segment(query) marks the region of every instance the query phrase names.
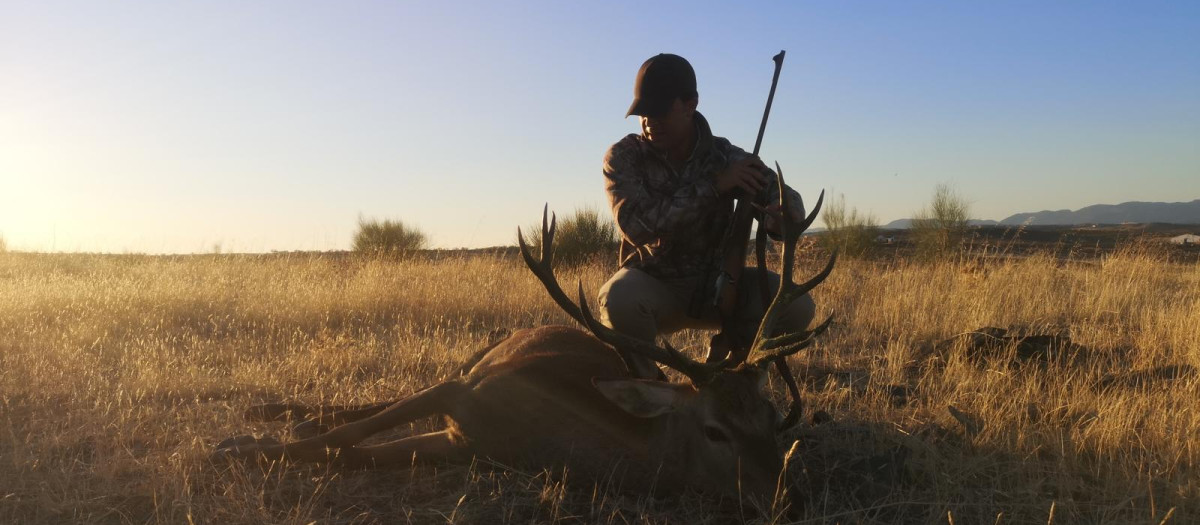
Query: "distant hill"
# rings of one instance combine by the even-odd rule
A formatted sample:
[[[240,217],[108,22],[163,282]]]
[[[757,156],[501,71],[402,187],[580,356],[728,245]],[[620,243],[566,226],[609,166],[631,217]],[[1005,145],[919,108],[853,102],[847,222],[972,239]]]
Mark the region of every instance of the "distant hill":
[[[1113,205],[1102,204],[1085,207],[1075,211],[1063,210],[1015,214],[1001,221],[1001,225],[1019,225],[1023,224],[1038,225],[1106,224],[1141,223],[1200,224],[1200,199],[1189,202],[1166,203],[1158,202],[1129,202]]]
[[[1166,203],[1160,202],[1128,202],[1114,205],[1104,204],[1088,206],[1075,211],[1067,210],[1049,210],[1015,214],[998,222],[989,220],[970,220],[971,225],[1066,225],[1089,224],[1154,223],[1183,224],[1200,224],[1200,199],[1189,202]],[[881,227],[888,229],[908,229],[911,225],[911,219],[898,219]]]

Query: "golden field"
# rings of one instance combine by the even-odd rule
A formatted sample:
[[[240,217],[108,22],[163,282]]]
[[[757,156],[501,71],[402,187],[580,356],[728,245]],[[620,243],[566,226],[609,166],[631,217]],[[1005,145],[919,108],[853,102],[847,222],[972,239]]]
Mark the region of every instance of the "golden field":
[[[593,480],[572,478],[570,471],[523,472],[488,463],[345,472],[304,465],[213,465],[206,460],[217,440],[253,432],[287,439],[286,425],[242,422],[241,412],[252,403],[287,400],[316,404],[364,403],[400,398],[450,375],[497,330],[569,322],[518,259],[498,256],[448,257],[437,260],[360,259],[343,255],[168,256],[0,253],[0,523],[714,523],[763,521],[750,512],[691,493],[662,498],[613,492]],[[820,315],[836,312],[837,322],[814,347],[790,360],[805,389],[805,422],[782,439],[801,442],[789,472],[803,489],[793,497],[793,512],[774,521],[809,523],[1200,523],[1200,264],[1171,262],[1154,249],[1129,249],[1088,261],[1064,261],[1048,256],[1003,258],[963,257],[941,263],[842,260],[828,281],[814,291]],[[1008,343],[988,346],[960,333],[995,326],[1014,334],[1058,336],[1058,343],[1039,349]],[[614,268],[596,265],[559,275],[566,288],[578,278],[594,292]],[[799,276],[819,270],[824,260],[809,254],[798,265]],[[703,335],[684,332],[673,341],[697,349]],[[771,385],[783,402],[782,384]]]

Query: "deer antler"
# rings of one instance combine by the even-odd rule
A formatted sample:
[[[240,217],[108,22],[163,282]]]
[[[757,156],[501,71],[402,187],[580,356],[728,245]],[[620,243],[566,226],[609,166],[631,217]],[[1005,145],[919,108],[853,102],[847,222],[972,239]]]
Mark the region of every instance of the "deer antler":
[[[803,284],[796,284],[793,279],[796,245],[800,237],[815,220],[823,204],[824,190],[820,195],[812,211],[796,228],[789,228],[790,217],[782,170],[776,162],[777,181],[782,217],[779,228],[784,245],[782,256],[779,287],[774,298],[765,311],[758,330],[746,359],[747,363],[764,369],[774,361],[789,388],[793,403],[779,430],[791,427],[798,420],[800,413],[799,391],[795,384],[795,380],[785,362],[786,358],[811,345],[815,338],[826,330],[833,320],[832,314],[814,329],[775,336],[775,326],[785,310],[792,302],[808,293],[827,278],[836,263],[837,253],[833,254],[823,270]]]
[[[803,284],[796,284],[793,279],[796,245],[803,232],[814,222],[819,213],[823,203],[824,192],[821,193],[815,206],[808,216],[794,228],[789,228],[790,219],[782,169],[776,164],[781,210],[784,219],[780,221],[780,232],[784,246],[782,256],[779,287],[773,300],[764,313],[747,359],[750,364],[762,364],[789,356],[808,346],[814,337],[824,331],[830,323],[832,316],[812,330],[775,336],[775,325],[791,303],[808,293],[828,277],[836,263],[837,253],[833,254],[823,270]]]
[[[730,363],[727,359],[711,363],[703,363],[691,359],[669,345],[664,348],[623,334],[603,325],[592,315],[581,282],[579,286],[579,304],[575,305],[561,288],[553,271],[553,241],[556,225],[553,216],[548,220],[548,204],[543,210],[541,260],[534,259],[518,227],[518,241],[522,256],[526,264],[542,283],[550,295],[565,312],[589,330],[600,340],[620,350],[635,353],[685,374],[695,385],[708,383],[720,369],[727,367]]]
[[[587,326],[580,309],[565,293],[558,284],[552,268],[553,260],[553,243],[556,226],[556,217],[548,213],[548,204],[545,204],[543,212],[541,246],[542,253],[540,262],[533,258],[525,241],[520,227],[518,227],[518,240],[520,251],[526,265],[538,278],[543,284],[554,301],[569,315],[578,322]]]

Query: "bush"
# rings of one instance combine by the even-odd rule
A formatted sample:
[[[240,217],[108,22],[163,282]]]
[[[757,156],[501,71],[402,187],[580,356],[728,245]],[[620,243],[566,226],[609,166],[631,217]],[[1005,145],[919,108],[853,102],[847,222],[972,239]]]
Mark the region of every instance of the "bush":
[[[603,214],[594,208],[586,207],[576,209],[572,215],[558,220],[555,234],[554,261],[556,267],[575,267],[606,257],[614,257],[619,241],[616,225],[607,213]],[[540,254],[542,242],[541,224],[537,224],[521,230],[534,255]]]
[[[863,257],[869,254],[872,250],[879,232],[879,227],[877,219],[869,213],[861,213],[855,208],[847,208],[844,195],[839,195],[824,206],[821,218],[829,232],[820,238],[827,249],[834,250],[851,257]]]
[[[427,246],[427,236],[415,228],[404,225],[401,221],[386,219],[382,221],[360,217],[358,223],[358,230],[354,236],[352,248],[355,252],[372,255],[401,255],[410,252],[423,249]]]
[[[915,213],[910,229],[910,235],[916,247],[918,255],[927,258],[931,258],[946,254],[958,248],[962,243],[968,227],[969,203],[946,183],[940,183],[935,188],[933,199],[928,207]]]

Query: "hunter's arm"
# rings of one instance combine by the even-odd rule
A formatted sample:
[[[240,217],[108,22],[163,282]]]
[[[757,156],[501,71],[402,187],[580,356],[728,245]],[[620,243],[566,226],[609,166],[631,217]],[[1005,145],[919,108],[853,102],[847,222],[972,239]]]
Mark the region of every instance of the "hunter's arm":
[[[603,171],[605,177],[606,189],[618,227],[625,238],[635,245],[651,244],[660,239],[669,237],[677,230],[700,219],[706,213],[710,213],[721,197],[711,179],[704,179],[682,186],[666,199],[650,195],[644,184],[644,177],[637,167],[637,153],[624,140],[611,147],[605,156]]]

